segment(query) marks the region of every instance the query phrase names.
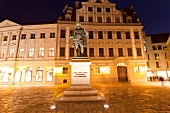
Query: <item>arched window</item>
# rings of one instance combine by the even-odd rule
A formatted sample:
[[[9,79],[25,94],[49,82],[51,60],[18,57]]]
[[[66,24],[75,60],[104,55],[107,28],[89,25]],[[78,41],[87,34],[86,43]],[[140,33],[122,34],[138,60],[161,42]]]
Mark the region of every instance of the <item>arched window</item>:
[[[49,69],[48,71],[47,69],[46,80],[48,82],[52,82],[53,80],[53,69]]]
[[[30,68],[28,68],[25,75],[25,82],[31,82],[32,80],[32,69]]]
[[[42,82],[43,72],[43,68],[39,67],[36,73],[36,82]]]
[[[20,69],[18,69],[15,74],[14,82],[21,82],[21,78],[22,72],[21,73]]]

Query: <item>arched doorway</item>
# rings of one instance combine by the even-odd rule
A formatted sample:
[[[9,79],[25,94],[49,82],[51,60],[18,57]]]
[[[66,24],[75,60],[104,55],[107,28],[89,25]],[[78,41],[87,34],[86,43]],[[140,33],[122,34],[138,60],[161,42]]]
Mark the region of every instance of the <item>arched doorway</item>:
[[[126,65],[123,63],[118,63],[117,66],[118,80],[118,82],[128,82],[127,69]]]

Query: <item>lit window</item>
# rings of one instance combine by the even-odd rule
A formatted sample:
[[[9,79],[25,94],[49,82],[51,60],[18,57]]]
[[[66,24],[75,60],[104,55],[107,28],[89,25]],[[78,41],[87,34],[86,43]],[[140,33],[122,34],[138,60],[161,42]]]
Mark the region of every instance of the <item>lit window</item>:
[[[39,55],[37,56],[42,57],[44,56],[44,48],[40,48],[39,51]]]
[[[14,49],[12,49],[14,48],[10,49],[10,56],[8,57],[13,58],[14,56]]]
[[[68,67],[63,67],[63,73],[61,74],[68,74]]]
[[[48,56],[51,57],[55,56],[54,55],[54,48],[49,48],[49,52]]]
[[[94,67],[94,73],[108,73],[106,74],[110,73],[110,67],[106,66],[103,66],[99,67]]]
[[[42,82],[43,73],[43,69],[41,67],[39,68],[38,69],[36,73],[36,82]]]
[[[34,55],[34,48],[30,48],[28,51],[28,57],[33,57]]]
[[[20,49],[19,50],[19,56],[17,57],[22,58],[24,57],[24,49],[22,48]]]
[[[18,70],[15,74],[14,82],[20,82],[21,80],[21,73],[22,75],[21,71]]]
[[[47,75],[46,79],[48,79],[45,81],[49,82],[52,82],[53,80],[53,70],[52,69],[47,71]]]
[[[2,82],[3,82],[7,83],[9,80],[9,74],[6,72],[3,73]]]
[[[26,71],[25,78],[25,82],[31,82],[32,78],[32,69],[30,68]]]
[[[155,60],[160,60],[159,54],[157,53],[155,53],[154,56],[155,56]]]

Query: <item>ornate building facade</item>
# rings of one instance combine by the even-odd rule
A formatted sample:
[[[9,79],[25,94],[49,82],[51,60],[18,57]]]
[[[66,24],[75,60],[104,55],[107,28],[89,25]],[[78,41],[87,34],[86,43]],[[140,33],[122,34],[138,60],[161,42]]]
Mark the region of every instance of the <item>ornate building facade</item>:
[[[0,84],[10,84],[8,85],[17,84],[56,84],[71,83],[71,67],[69,63],[76,53],[69,38],[70,34],[76,27],[76,23],[79,22],[82,24],[82,28],[89,32],[89,36],[87,42],[87,48],[85,48],[85,53],[89,58],[92,63],[90,67],[91,81],[93,83],[101,82],[103,83],[126,82],[146,82],[146,67],[147,69],[146,61],[146,57],[144,49],[143,37],[142,29],[143,27],[139,18],[137,18],[136,13],[132,6],[129,8],[117,9],[115,3],[111,3],[107,0],[90,0],[82,3],[82,8],[79,2],[75,2],[75,7],[66,6],[63,11],[63,14],[59,17],[57,22],[52,24],[26,25],[20,25],[9,20],[5,20],[0,23]]]

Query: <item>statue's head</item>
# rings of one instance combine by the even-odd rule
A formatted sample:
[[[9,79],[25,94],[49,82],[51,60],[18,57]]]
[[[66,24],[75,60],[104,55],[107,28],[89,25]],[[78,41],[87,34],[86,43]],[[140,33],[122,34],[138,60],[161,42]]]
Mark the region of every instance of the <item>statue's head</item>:
[[[80,28],[81,24],[82,23],[78,22],[76,24],[77,28]]]

